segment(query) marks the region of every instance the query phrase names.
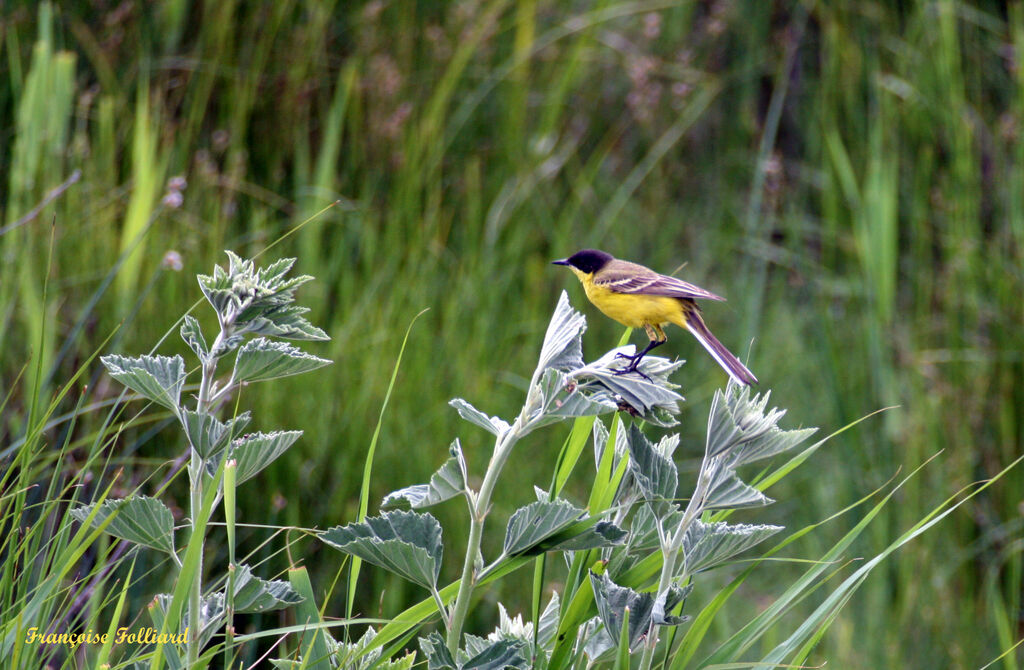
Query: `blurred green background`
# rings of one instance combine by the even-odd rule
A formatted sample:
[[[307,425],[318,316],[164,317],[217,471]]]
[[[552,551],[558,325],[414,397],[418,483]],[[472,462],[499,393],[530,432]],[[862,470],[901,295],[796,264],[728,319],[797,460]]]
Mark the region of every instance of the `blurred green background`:
[[[713,331],[744,359],[789,414],[785,426],[818,425],[827,433],[881,407],[899,405],[836,439],[772,493],[777,505],[744,516],[797,528],[817,522],[939,454],[903,488],[850,557],[871,556],[963,485],[991,476],[1020,454],[1024,440],[1024,69],[1024,8],[1018,3],[891,0],[887,2],[420,0],[141,3],[97,1],[3,4],[0,76],[0,395],[11,397],[0,421],[0,450],[22,438],[30,418],[94,351],[147,353],[200,295],[194,276],[224,262],[224,248],[250,256],[313,216],[263,258],[298,256],[297,271],[318,277],[298,295],[333,341],[306,348],[336,363],[323,371],[244,391],[240,406],[254,408],[256,429],[304,429],[305,437],[256,482],[239,490],[244,522],[325,528],[355,519],[363,462],[405,330],[420,309],[382,426],[371,499],[428,477],[458,434],[477,473],[491,448],[484,432],[459,421],[446,400],[459,395],[494,415],[515,413],[560,289],[591,319],[584,352],[592,359],[613,345],[622,331],[587,305],[574,277],[548,262],[589,245],[685,278],[729,298],[704,310]],[[1022,472],[1016,471],[875,571],[822,640],[816,657],[836,668],[964,668],[984,665],[1021,637]],[[152,413],[127,426],[112,449],[114,464],[129,466],[122,486],[151,493],[183,446],[180,434]],[[684,469],[699,457],[710,396],[727,378],[690,337],[677,330],[661,353],[691,359],[680,373]],[[521,446],[497,499],[500,517],[547,484],[565,428],[538,431]],[[716,625],[724,638],[801,570],[769,563]],[[425,594],[365,567],[359,611],[388,617]],[[72,439],[88,443],[120,389],[94,366]],[[294,553],[312,568],[318,591],[327,590],[343,556],[311,541]],[[790,556],[815,559],[857,520],[857,512],[834,521],[792,547]],[[439,509],[449,549],[444,578],[456,578],[465,511],[453,502]],[[524,609],[526,576],[499,586],[478,606],[477,634],[495,617],[494,599]],[[153,577],[132,592],[139,609],[162,585]],[[166,354],[186,352],[175,334],[157,348]],[[65,438],[66,421],[46,431],[48,444]],[[268,532],[253,530],[242,540],[255,549]],[[180,203],[166,184],[184,176]],[[1023,657],[1010,653],[999,664],[1016,669]],[[344,614],[337,596],[326,614]],[[75,393],[56,412],[75,409]],[[183,488],[168,494],[184,507]]]

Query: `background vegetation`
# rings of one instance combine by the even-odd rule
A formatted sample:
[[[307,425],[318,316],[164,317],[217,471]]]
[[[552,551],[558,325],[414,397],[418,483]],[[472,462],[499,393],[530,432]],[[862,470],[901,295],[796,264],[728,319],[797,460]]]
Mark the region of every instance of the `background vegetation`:
[[[486,437],[467,433],[445,401],[460,395],[492,414],[508,415],[517,405],[558,291],[576,281],[548,261],[592,245],[685,277],[730,299],[705,311],[720,339],[741,353],[795,424],[834,429],[882,406],[899,406],[843,435],[776,491],[768,519],[796,528],[818,521],[937,454],[850,556],[870,555],[964,485],[995,474],[1021,453],[1024,440],[1024,127],[1024,11],[1017,3],[655,1],[542,2],[537,0],[196,2],[7,3],[2,16],[0,98],[0,379],[0,457],[8,460],[32,443],[38,479],[75,476],[101,446],[110,466],[81,481],[105,488],[116,465],[128,468],[116,487],[155,489],[184,447],[166,422],[128,423],[114,443],[103,442],[105,411],[90,411],[37,432],[38,419],[55,399],[54,416],[100,407],[120,393],[94,362],[64,399],[56,392],[95,351],[148,351],[199,296],[194,274],[209,272],[228,247],[248,257],[313,216],[269,254],[298,256],[297,272],[315,275],[302,300],[333,340],[315,351],[336,364],[311,376],[245,391],[264,427],[302,428],[307,434],[238,501],[242,522],[326,527],[355,519],[363,463],[405,330],[420,309],[381,428],[373,497],[428,477],[459,430],[471,461]],[[818,656],[835,668],[978,667],[1021,637],[1021,472],[1016,471],[875,572],[820,643]],[[691,359],[678,376],[686,395],[681,458],[698,459],[710,395],[726,378],[692,340],[677,331],[664,351]],[[522,486],[495,501],[509,510],[532,497],[531,483],[545,485],[563,435],[539,431],[513,457]],[[381,572],[366,568],[361,612],[392,615],[414,596]],[[772,563],[745,585],[744,608],[719,619],[724,633],[797,571]],[[597,315],[572,286],[573,302],[593,318],[584,344],[592,357],[613,345],[621,330]],[[320,591],[332,581],[340,557],[310,542],[301,553]],[[842,517],[804,541],[796,556],[818,556],[856,520]],[[20,526],[37,520],[44,488],[31,493]],[[131,590],[133,612],[160,586]],[[521,605],[512,581],[493,598]],[[486,601],[477,608],[480,631],[496,612]],[[170,337],[159,352],[173,354],[184,346]],[[341,592],[326,613],[343,614]],[[267,533],[250,531],[254,550]]]

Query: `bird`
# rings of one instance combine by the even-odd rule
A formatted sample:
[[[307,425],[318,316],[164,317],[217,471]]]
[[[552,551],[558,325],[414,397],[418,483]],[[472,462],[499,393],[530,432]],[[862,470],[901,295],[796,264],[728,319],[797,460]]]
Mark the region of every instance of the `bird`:
[[[568,266],[581,282],[589,300],[605,315],[630,328],[644,328],[650,341],[647,347],[638,353],[630,355],[621,353],[617,356],[630,361],[626,367],[617,370],[616,374],[636,373],[645,376],[636,367],[648,352],[668,341],[663,327],[671,323],[687,329],[737,384],[750,386],[759,382],[753,373],[714,336],[706,325],[696,299],[724,301],[722,297],[695,285],[670,276],[660,274],[642,265],[614,258],[611,254],[595,249],[584,249],[566,258],[552,261],[553,264]]]

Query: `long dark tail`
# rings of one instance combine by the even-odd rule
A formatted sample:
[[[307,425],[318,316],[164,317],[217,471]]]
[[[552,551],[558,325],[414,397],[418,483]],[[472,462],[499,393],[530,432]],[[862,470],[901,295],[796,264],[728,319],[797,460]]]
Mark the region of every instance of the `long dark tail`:
[[[701,344],[730,376],[735,381],[740,384],[751,385],[759,383],[757,379],[750,370],[739,361],[710,331],[704,322],[696,306],[686,310],[684,325],[680,324],[692,333]]]

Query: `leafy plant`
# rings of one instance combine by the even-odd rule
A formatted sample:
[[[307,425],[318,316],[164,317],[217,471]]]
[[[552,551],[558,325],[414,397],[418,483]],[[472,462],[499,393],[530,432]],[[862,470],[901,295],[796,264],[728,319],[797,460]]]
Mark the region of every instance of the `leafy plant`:
[[[457,438],[449,449],[450,457],[428,482],[388,493],[381,506],[390,510],[360,522],[332,528],[319,536],[326,544],[390,571],[429,590],[434,607],[419,611],[421,621],[438,612],[447,635],[433,633],[419,640],[429,668],[562,668],[584,657],[596,662],[616,648],[623,654],[642,646],[641,667],[650,668],[663,626],[679,626],[689,618],[679,614],[695,573],[716,567],[782,529],[778,526],[734,524],[706,519],[711,512],[768,504],[771,500],[739,478],[737,467],[791,450],[814,430],[784,431],[777,426],[782,410],[765,411],[768,399],[731,386],[714,397],[703,461],[694,492],[683,510],[677,499],[678,473],[671,457],[680,440],[673,434],[652,445],[636,422],[626,428],[614,417],[609,427],[593,422],[595,455],[603,491],[584,509],[559,496],[559,490],[538,491],[537,500],[516,510],[507,521],[501,553],[489,561],[481,554],[481,542],[492,508],[492,496],[519,439],[539,427],[570,419],[581,421],[620,410],[658,426],[673,426],[681,398],[668,378],[682,363],[648,356],[641,363],[642,375],[618,375],[617,349],[586,365],[581,349],[585,318],[570,307],[564,292],[552,317],[521,410],[511,421],[488,415],[461,398],[450,402],[462,418],[494,435],[494,447],[479,489],[469,485],[469,465]],[[502,607],[502,627],[487,639],[463,633],[466,616],[477,588],[550,551],[561,553],[572,567],[566,600],[552,599],[536,623],[540,634],[513,624]],[[470,527],[460,580],[443,588],[438,583],[442,560],[442,526],[432,514],[418,511],[459,496],[467,503]],[[381,630],[379,645],[403,633],[402,617]],[[564,462],[571,471],[579,455]]]
[[[171,667],[198,667],[201,650],[221,628],[232,641],[234,614],[285,608],[302,600],[288,582],[264,580],[253,575],[251,567],[236,563],[234,533],[234,487],[259,473],[298,439],[302,431],[244,432],[253,418],[248,411],[225,419],[217,418],[227,399],[247,384],[311,371],[331,362],[269,338],[315,341],[330,339],[304,318],[308,309],[294,305],[296,289],[313,278],[308,276],[287,277],[295,259],[283,259],[261,268],[229,251],[227,269],[216,265],[212,276],[199,275],[199,286],[216,313],[219,330],[211,343],[204,335],[196,318],[186,314],[179,334],[199,360],[200,381],[193,408],[186,407],[186,366],[183,357],[106,355],[101,359],[110,375],[143,398],[170,410],[180,425],[187,442],[190,503],[187,540],[177,543],[172,513],[159,499],[137,494],[121,499],[102,499],[75,509],[71,514],[80,522],[103,530],[121,540],[167,553],[178,572],[176,592],[156,596],[149,612],[160,633],[185,633],[185,646],[158,641],[151,667],[159,667],[164,656]],[[210,590],[203,587],[204,542],[213,510],[222,499],[226,501],[229,561],[224,587]],[[229,378],[217,380],[219,361],[233,354],[235,360]]]

